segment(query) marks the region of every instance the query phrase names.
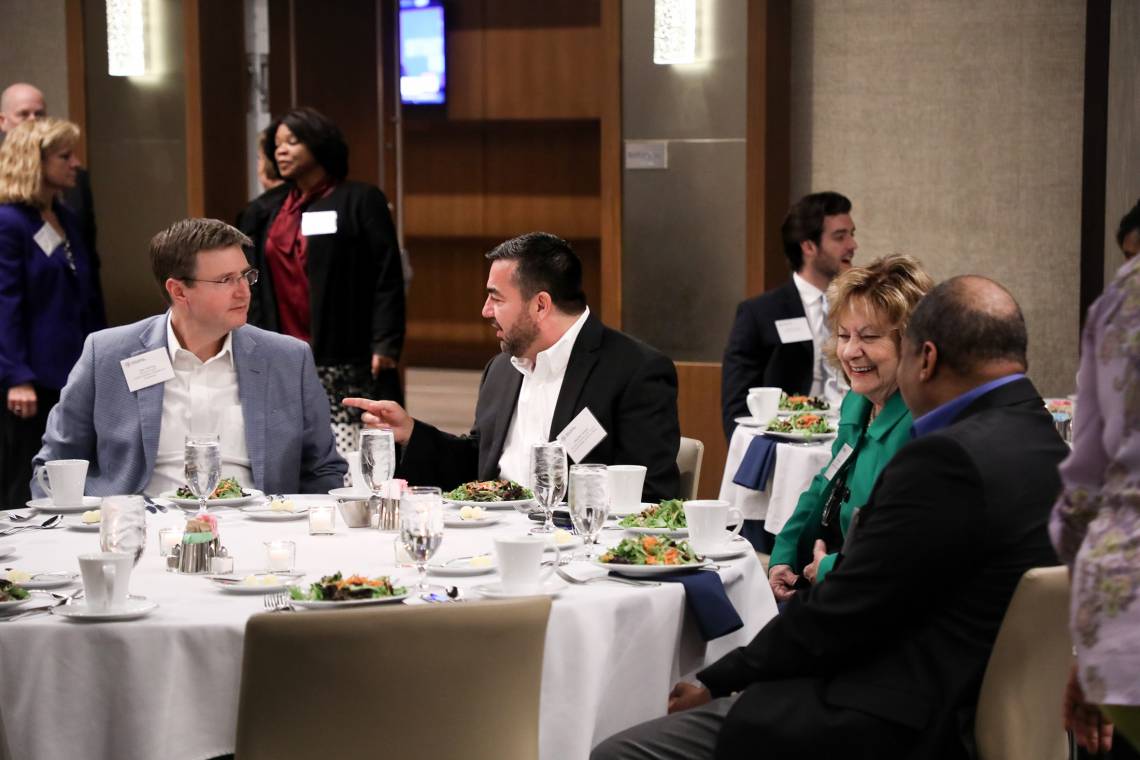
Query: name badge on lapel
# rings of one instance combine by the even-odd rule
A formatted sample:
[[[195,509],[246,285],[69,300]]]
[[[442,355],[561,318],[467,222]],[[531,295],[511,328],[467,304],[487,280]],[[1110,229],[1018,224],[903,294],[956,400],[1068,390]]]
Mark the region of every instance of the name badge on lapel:
[[[169,354],[166,348],[158,348],[120,361],[130,393],[174,378],[174,372],[170,360]]]
[[[45,222],[41,228],[36,232],[33,238],[44,254],[50,257],[59,245],[63,242],[63,238],[59,234],[51,225]]]
[[[302,213],[301,224],[301,234],[307,237],[331,234],[337,233],[337,213],[334,209],[329,211],[307,212]]]
[[[850,457],[854,450],[850,445],[845,443],[841,448],[827,468],[824,474],[825,479],[830,482]]]
[[[581,462],[608,434],[588,408],[584,408],[556,437],[564,446],[569,457],[576,463]]]
[[[780,341],[783,344],[810,341],[814,339],[806,317],[800,317],[790,319],[776,320],[774,324],[777,330]]]

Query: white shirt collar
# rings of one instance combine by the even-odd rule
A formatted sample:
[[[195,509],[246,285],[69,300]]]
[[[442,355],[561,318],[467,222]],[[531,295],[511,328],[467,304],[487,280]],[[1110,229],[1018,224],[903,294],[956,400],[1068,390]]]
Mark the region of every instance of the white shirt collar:
[[[167,339],[167,346],[172,364],[177,361],[179,352],[184,352],[197,359],[196,355],[182,347],[172,326],[172,314],[168,310],[166,323]],[[207,364],[222,357],[233,368],[232,337],[232,330],[226,337],[221,348],[215,356],[202,363]]]
[[[575,341],[590,313],[588,306],[579,317],[551,347],[538,353],[533,368],[526,358],[511,357],[511,363],[524,377],[533,374],[537,374],[558,377],[562,376],[566,369]]]
[[[797,273],[793,273],[793,281],[800,295],[801,299],[805,304],[817,302],[825,293]]]

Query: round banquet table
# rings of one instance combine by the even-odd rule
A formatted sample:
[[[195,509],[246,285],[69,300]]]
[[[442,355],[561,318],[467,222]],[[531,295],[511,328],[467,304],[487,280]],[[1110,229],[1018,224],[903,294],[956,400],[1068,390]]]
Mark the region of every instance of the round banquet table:
[[[723,474],[719,497],[739,509],[746,520],[765,520],[764,530],[776,536],[794,512],[800,496],[808,487],[813,477],[830,462],[832,440],[816,443],[778,443],[776,451],[776,462],[766,490],[759,491],[736,485],[733,480],[751,441],[762,432],[761,427],[738,424],[732,435]]]
[[[0,624],[0,707],[13,757],[32,760],[71,757],[203,759],[234,752],[244,628],[249,616],[263,612],[263,596],[227,594],[205,578],[168,572],[158,552],[158,528],[181,525],[183,515],[173,506],[166,514],[148,514],[147,548],[131,578],[131,591],[161,605],[146,618],[130,622],[76,623],[47,613]],[[752,551],[739,558],[719,563],[727,593],[745,624],[742,629],[705,644],[685,610],[684,589],[675,583],[640,588],[608,583],[562,587],[553,604],[546,635],[540,706],[540,756],[547,760],[585,758],[593,746],[618,730],[664,714],[670,685],[746,642],[776,613],[774,598]],[[336,535],[308,536],[307,520],[256,523],[236,509],[218,509],[221,539],[235,560],[235,572],[261,570],[265,563],[264,541],[280,539],[296,541],[296,568],[308,572],[305,582],[333,572],[394,575],[403,586],[415,583],[415,569],[394,566],[394,534],[345,527],[338,513]],[[0,566],[35,572],[78,570],[77,555],[98,550],[98,534],[60,528],[24,532],[0,541],[16,551],[0,561]],[[436,560],[493,551],[492,536],[524,531],[535,524],[516,512],[495,512],[504,519],[491,527],[447,529]],[[469,601],[480,598],[470,587],[497,580],[494,574],[462,578],[428,577],[435,583],[460,586]],[[565,568],[578,577],[603,574],[604,570],[576,560]],[[399,699],[399,683],[381,687],[378,698]],[[606,530],[601,542],[615,544],[624,533]],[[282,719],[301,719],[282,702]],[[318,610],[282,614],[322,614]]]

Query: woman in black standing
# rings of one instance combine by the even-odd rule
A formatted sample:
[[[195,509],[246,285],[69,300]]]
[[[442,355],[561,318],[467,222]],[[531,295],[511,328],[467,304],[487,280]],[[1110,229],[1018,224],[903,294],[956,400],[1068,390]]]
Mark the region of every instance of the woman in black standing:
[[[286,182],[257,198],[243,213],[238,225],[254,242],[250,263],[262,272],[261,283],[253,290],[249,323],[296,337],[311,344],[319,375],[328,396],[338,448],[343,454],[356,449],[360,413],[343,407],[339,401],[346,396],[366,395],[403,402],[397,367],[405,332],[405,296],[401,261],[395,229],[384,193],[372,185],[347,180],[348,147],[337,125],[312,108],[298,108],[274,120],[265,131],[264,155]]]

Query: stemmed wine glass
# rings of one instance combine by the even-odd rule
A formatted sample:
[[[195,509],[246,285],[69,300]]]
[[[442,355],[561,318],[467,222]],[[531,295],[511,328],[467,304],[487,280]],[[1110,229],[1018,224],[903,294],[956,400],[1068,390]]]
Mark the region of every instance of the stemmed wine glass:
[[[207,500],[217,487],[221,477],[221,463],[220,440],[218,435],[190,435],[185,437],[185,478],[189,489],[199,501],[199,512],[207,512]]]
[[[530,464],[531,488],[545,516],[545,520],[542,526],[534,528],[529,532],[539,534],[551,534],[555,530],[552,517],[554,506],[558,504],[565,494],[566,488],[567,459],[564,446],[559,441],[532,444],[530,451]]]
[[[406,490],[402,497],[400,509],[400,538],[405,549],[416,565],[419,576],[417,592],[423,593],[429,590],[426,580],[426,563],[436,552],[442,542],[444,529],[441,489],[437,487],[413,487]]]
[[[145,503],[142,496],[132,495],[117,495],[104,497],[101,504],[101,516],[99,530],[101,551],[132,554],[136,565],[144,552],[146,543]]]
[[[577,532],[584,540],[585,559],[590,559],[599,534],[604,525],[610,511],[609,474],[606,466],[599,464],[577,464],[570,467],[569,490],[569,509],[571,520]]]

